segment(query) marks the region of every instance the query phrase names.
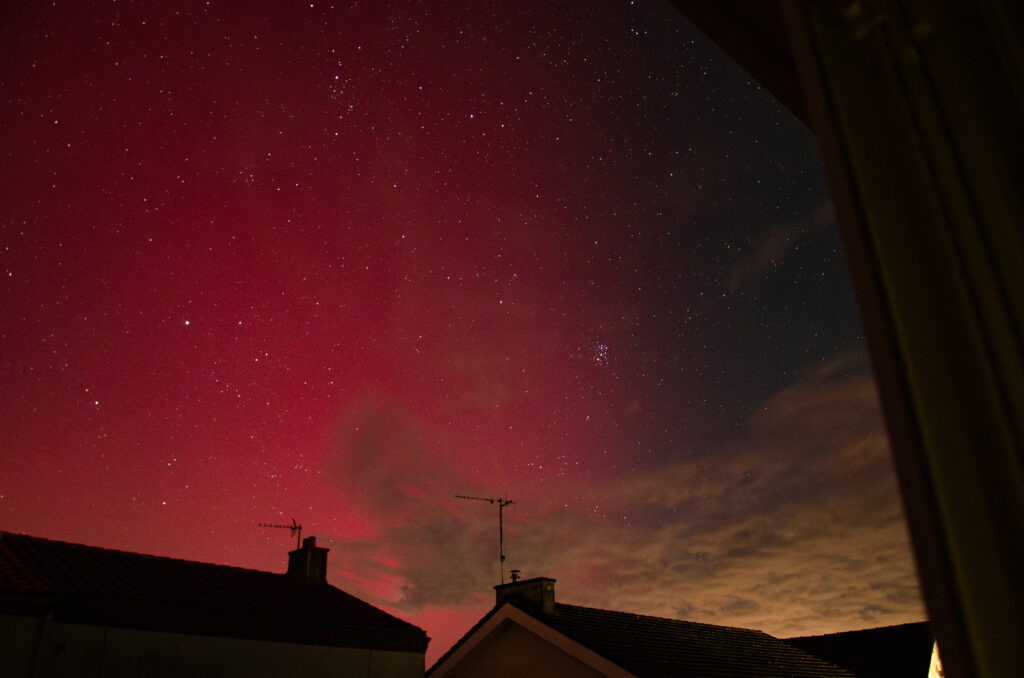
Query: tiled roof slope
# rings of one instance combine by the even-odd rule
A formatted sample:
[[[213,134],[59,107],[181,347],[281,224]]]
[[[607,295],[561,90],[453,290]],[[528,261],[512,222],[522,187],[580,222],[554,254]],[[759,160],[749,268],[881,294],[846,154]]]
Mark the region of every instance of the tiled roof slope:
[[[281,574],[105,549],[9,533],[0,531],[0,612],[38,616],[52,610],[54,621],[162,631],[424,653],[428,640],[424,631],[330,585],[305,585]]]
[[[861,678],[903,678],[907,676],[926,676],[929,669],[934,640],[928,621],[817,636],[809,636],[784,639],[789,644],[827,660],[851,671]]]
[[[797,649],[774,637],[759,631],[625,613],[556,603],[554,614],[524,610],[549,626],[641,678],[690,676],[704,678],[853,678],[852,674]]]

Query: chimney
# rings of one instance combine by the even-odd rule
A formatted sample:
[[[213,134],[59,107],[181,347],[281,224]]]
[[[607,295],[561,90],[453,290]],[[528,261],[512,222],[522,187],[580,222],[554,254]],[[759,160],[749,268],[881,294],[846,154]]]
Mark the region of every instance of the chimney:
[[[525,610],[531,612],[554,613],[555,605],[555,579],[544,577],[531,578],[506,584],[496,585],[494,588],[496,592],[496,607],[506,602],[511,602]]]
[[[316,538],[311,536],[305,538],[302,543],[302,547],[289,553],[289,562],[286,576],[291,580],[300,583],[312,585],[326,584],[326,574],[327,554],[329,549],[316,546]]]

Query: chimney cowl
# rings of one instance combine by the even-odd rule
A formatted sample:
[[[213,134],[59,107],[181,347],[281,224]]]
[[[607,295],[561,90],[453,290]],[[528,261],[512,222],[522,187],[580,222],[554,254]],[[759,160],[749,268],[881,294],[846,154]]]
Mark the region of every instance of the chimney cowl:
[[[326,584],[326,576],[327,554],[329,549],[316,546],[316,536],[310,536],[303,539],[302,547],[289,552],[288,570],[286,576],[293,581],[309,585],[321,585]]]
[[[555,603],[555,578],[537,577],[530,579],[515,581],[511,583],[498,585],[494,587],[496,594],[496,607],[506,602],[511,602],[527,611],[547,613],[554,613]]]

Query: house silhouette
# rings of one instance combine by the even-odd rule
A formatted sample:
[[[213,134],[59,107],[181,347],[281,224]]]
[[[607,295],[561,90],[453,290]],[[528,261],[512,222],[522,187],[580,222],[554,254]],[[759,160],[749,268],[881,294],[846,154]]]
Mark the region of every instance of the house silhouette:
[[[0,531],[0,675],[195,676],[422,676],[428,639],[425,632],[325,582],[327,549],[316,546],[315,537],[306,537],[302,546],[289,554],[288,572],[281,574],[105,549]]]
[[[664,678],[687,676],[705,678],[851,678],[855,675],[761,631],[670,619],[565,604],[555,601],[554,579],[542,577],[496,586],[496,606],[426,672],[432,678],[554,676],[565,678]]]

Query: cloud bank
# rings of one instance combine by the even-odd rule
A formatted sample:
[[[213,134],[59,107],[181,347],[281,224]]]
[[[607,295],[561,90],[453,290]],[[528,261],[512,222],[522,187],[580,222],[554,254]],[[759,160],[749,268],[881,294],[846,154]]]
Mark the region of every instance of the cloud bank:
[[[874,386],[862,354],[850,354],[820,364],[765,401],[747,421],[740,436],[723,448],[669,457],[663,463],[573,489],[577,502],[538,493],[525,507],[506,510],[505,534],[510,567],[522,568],[524,575],[556,577],[559,600],[597,607],[760,629],[781,636],[812,634],[924,619],[905,523]],[[376,525],[372,538],[339,539],[342,556],[335,579],[339,585],[376,600],[403,617],[433,627],[435,657],[491,606],[497,576],[496,507],[457,500],[452,495],[463,490],[492,496],[460,470],[457,457],[435,447],[437,440],[392,401],[369,399],[351,407],[329,462],[341,488],[361,487],[355,503]]]

